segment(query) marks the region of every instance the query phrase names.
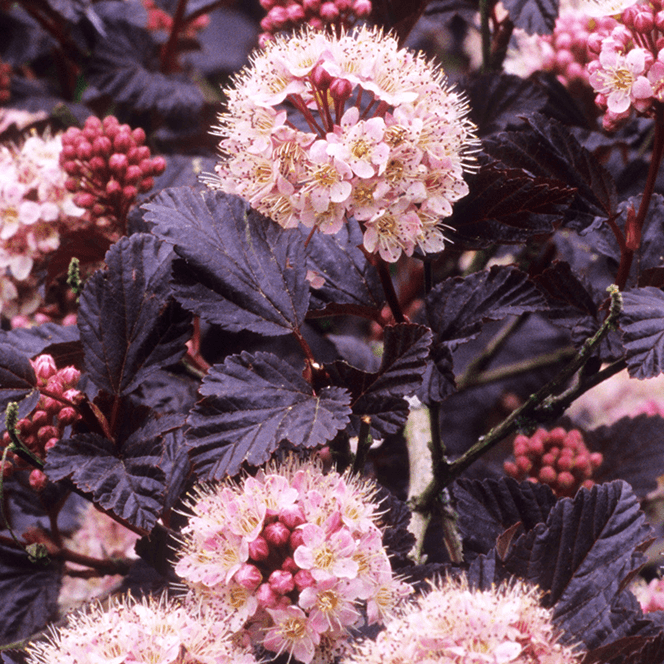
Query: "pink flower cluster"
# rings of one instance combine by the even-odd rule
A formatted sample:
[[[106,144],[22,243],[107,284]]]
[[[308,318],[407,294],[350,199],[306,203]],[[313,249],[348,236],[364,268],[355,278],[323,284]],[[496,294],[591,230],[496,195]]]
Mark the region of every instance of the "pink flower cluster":
[[[471,590],[466,582],[447,579],[432,587],[429,593],[403,612],[402,616],[389,622],[386,629],[378,635],[376,641],[366,640],[355,648],[352,655],[342,660],[341,664],[402,664],[406,662],[433,664],[550,664],[576,664],[582,659],[574,650],[558,643],[551,612],[540,605],[538,590],[519,581],[484,591]]]
[[[622,11],[619,25],[614,28],[608,37],[601,34],[591,35],[588,45],[595,58],[588,66],[591,84],[596,92],[596,103],[605,113],[603,124],[607,130],[617,129],[629,116],[632,110],[644,115],[653,115],[656,106],[664,100],[664,7],[660,0],[652,0],[648,3],[631,5]]]
[[[361,609],[365,608],[369,624],[384,622],[401,598],[409,593],[409,587],[394,578],[382,542],[371,485],[353,477],[332,472],[324,474],[317,463],[289,461],[272,465],[237,485],[230,482],[198,489],[190,505],[193,513],[186,528],[175,571],[190,588],[190,597],[254,643],[278,654],[285,652],[307,664],[323,653],[332,653],[345,642],[350,628],[358,626],[362,621]]]
[[[73,365],[58,370],[52,356],[44,354],[36,357],[31,363],[37,377],[37,386],[42,394],[33,412],[17,422],[17,429],[22,442],[40,459],[45,459],[47,451],[57,444],[61,438],[65,428],[80,418],[78,411],[71,403],[80,393],[76,388],[81,374]],[[27,463],[9,451],[2,474],[7,478],[16,470],[30,467]],[[31,472],[29,480],[32,487],[37,490],[41,490],[48,480],[41,470],[35,469]],[[10,444],[9,434],[5,431],[2,441],[2,448]]]
[[[173,601],[148,599],[136,601],[132,597],[112,600],[107,611],[99,604],[92,604],[85,613],[70,613],[65,626],[51,629],[51,633],[47,639],[29,644],[27,648],[29,664],[85,664],[94,662],[112,664],[135,664],[139,663],[166,664],[258,664],[253,654],[232,640],[232,636],[222,624],[208,620],[198,613],[189,611]]]
[[[80,521],[77,530],[64,541],[64,546],[68,549],[84,555],[99,559],[107,558],[122,559],[137,557],[133,548],[140,537],[89,503],[79,516]],[[66,562],[58,599],[59,610],[63,614],[94,598],[108,594],[125,578],[120,575],[109,575],[87,578],[76,576],[76,571],[90,569],[72,562]]]
[[[515,461],[505,461],[504,466],[505,473],[518,480],[527,479],[534,482],[540,482],[549,485],[556,495],[569,497],[574,496],[580,487],[590,488],[594,483],[591,478],[593,471],[599,467],[603,460],[601,453],[590,453],[586,446],[581,433],[576,429],[569,431],[559,427],[549,432],[539,428],[531,438],[520,434],[515,437],[513,445]]]
[[[551,35],[528,35],[524,30],[516,30],[514,35],[518,50],[509,50],[505,63],[505,70],[509,73],[527,76],[538,70],[552,72],[562,84],[569,88],[580,85],[589,86],[589,74],[585,66],[592,60],[592,55],[588,50],[588,41],[591,34],[608,36],[617,23],[612,17],[590,17],[582,10],[574,8],[562,8]]]
[[[287,229],[302,225],[329,234],[338,233],[350,214],[364,226],[364,249],[394,263],[402,253],[411,255],[417,245],[425,253],[440,251],[445,244],[440,219],[451,215],[453,203],[469,192],[463,174],[468,171],[478,142],[463,99],[448,88],[442,72],[422,57],[398,47],[397,40],[376,29],[362,28],[338,37],[308,29],[289,39],[278,37],[254,55],[251,65],[238,76],[235,87],[227,90],[228,109],[219,116],[220,151],[222,158],[208,184],[244,197],[252,206]]]
[[[269,14],[260,22],[264,33],[259,36],[259,44],[264,45],[279,31],[298,28],[307,25],[316,30],[321,30],[327,27],[332,27],[348,29],[353,26],[358,19],[365,19],[370,15],[372,8],[371,0],[260,0],[260,4]]]
[[[126,216],[138,193],[148,192],[154,184],[154,177],[163,173],[166,165],[163,157],[151,157],[150,148],[144,145],[146,133],[140,128],[132,130],[128,125],[121,125],[115,117],[109,116],[102,121],[92,115],[86,121],[82,130],[71,126],[63,136],[60,163],[68,176],[65,185],[68,191],[73,192],[76,205],[87,210],[96,227],[106,232],[111,240],[116,240],[125,232]]]
[[[44,264],[48,255],[59,247],[61,234],[71,225],[78,223],[85,210],[75,205],[72,195],[65,189],[66,174],[60,169],[61,136],[55,137],[31,135],[20,147],[0,146],[0,313],[11,316],[21,313],[32,313],[39,305],[41,301],[34,272]]]

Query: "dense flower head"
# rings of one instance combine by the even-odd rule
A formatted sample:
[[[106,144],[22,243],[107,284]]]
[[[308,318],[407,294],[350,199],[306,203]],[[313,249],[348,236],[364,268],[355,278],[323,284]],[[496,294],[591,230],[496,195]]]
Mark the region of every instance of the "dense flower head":
[[[290,457],[285,463],[275,463],[238,483],[227,482],[197,489],[189,504],[192,514],[184,531],[175,571],[190,589],[189,596],[228,623],[230,627],[273,653],[285,652],[306,664],[321,656],[322,649],[331,650],[344,643],[350,629],[361,625],[363,609],[370,624],[384,622],[410,588],[394,578],[383,546],[372,485],[347,474],[325,473],[315,461],[299,462]]]
[[[101,604],[93,604],[85,612],[69,614],[65,628],[52,628],[49,639],[27,647],[29,664],[89,664],[93,662],[105,662],[109,664],[133,664],[140,662],[155,664],[257,664],[252,654],[238,645],[223,624],[209,621],[202,615],[191,613],[178,604],[163,598],[157,600],[153,598],[136,601],[130,598],[114,599],[106,611]]]
[[[540,428],[530,437],[520,434],[515,437],[513,447],[515,460],[504,462],[505,473],[518,480],[528,479],[533,482],[540,482],[549,485],[556,495],[563,497],[573,497],[580,487],[590,488],[594,483],[591,475],[603,462],[602,453],[590,453],[586,446],[581,432],[575,429],[568,431],[560,427],[549,431]]]
[[[596,103],[605,113],[603,124],[606,129],[615,130],[634,112],[648,116],[653,115],[664,99],[664,7],[660,0],[653,0],[648,3],[637,3],[624,8],[619,19],[619,24],[607,35],[592,35],[588,43],[594,59],[588,64],[589,80],[596,93]]]
[[[80,554],[99,559],[108,558],[121,559],[137,557],[134,551],[135,543],[141,538],[90,503],[80,512],[78,528],[63,542],[66,548]],[[114,589],[123,579],[123,575],[105,575],[100,577],[84,578],[76,576],[76,571],[86,569],[84,566],[67,561],[58,598],[59,607],[62,614],[92,599],[108,593]]]
[[[48,451],[62,438],[66,428],[81,418],[79,413],[72,403],[81,393],[77,388],[81,373],[72,365],[58,369],[53,356],[44,353],[30,361],[37,378],[37,386],[42,392],[36,406],[27,416],[18,420],[16,427],[21,440],[26,447],[39,458],[44,460]],[[13,452],[9,452],[3,469],[3,475],[8,478],[15,470],[25,469],[31,467]],[[46,483],[46,477],[42,471],[36,469],[31,472],[30,485],[37,490],[43,489]],[[0,447],[4,448],[10,444],[9,434],[5,431]]]
[[[298,28],[307,25],[314,29],[320,30],[325,28],[346,29],[350,28],[359,20],[365,19],[370,15],[372,8],[371,0],[260,0],[261,6],[268,12],[266,17],[261,21],[261,26],[264,31],[259,37],[259,43],[265,44],[277,33],[281,31]]]
[[[257,54],[228,91],[228,109],[219,116],[220,153],[222,158],[208,184],[246,198],[252,206],[287,229],[301,224],[329,235],[338,232],[351,215],[364,226],[364,249],[394,263],[402,253],[411,255],[417,245],[425,253],[440,251],[445,244],[440,219],[451,215],[453,203],[469,192],[463,176],[470,166],[477,141],[462,97],[448,88],[443,73],[422,57],[398,46],[396,39],[376,29],[361,28],[337,37],[308,29],[289,39],[278,37]]]
[[[551,612],[540,605],[540,592],[520,581],[483,591],[471,590],[466,582],[447,579],[434,585],[429,592],[412,605],[399,617],[389,622],[386,629],[378,635],[376,641],[366,640],[354,649],[353,654],[343,660],[341,664],[401,664],[405,662],[423,662],[429,664],[569,664],[577,663],[581,659],[571,648],[560,645],[553,625]]]
[[[76,204],[87,210],[97,229],[104,231],[113,242],[126,232],[126,216],[137,195],[148,191],[154,186],[154,177],[163,174],[166,165],[163,157],[152,157],[150,149],[145,143],[145,131],[140,128],[133,129],[128,125],[119,123],[115,116],[107,116],[103,121],[94,116],[89,116],[82,129],[70,127],[62,138],[61,166],[69,176],[65,184],[68,190],[73,193]]]
[[[613,17],[591,17],[583,10],[561,3],[561,9],[553,31],[550,35],[527,34],[525,30],[515,28],[514,41],[516,48],[509,49],[504,65],[505,71],[525,77],[536,71],[552,72],[556,76],[560,83],[576,92],[580,86],[590,87],[589,74],[586,67],[593,57],[588,48],[588,41],[591,34],[595,35],[608,36],[617,23]]]
[[[42,299],[37,290],[34,272],[41,267],[47,256],[59,247],[61,235],[69,226],[77,224],[85,211],[74,203],[73,196],[65,188],[66,175],[60,167],[61,136],[39,136],[33,133],[19,146],[0,146],[0,313],[11,316],[20,313],[30,313],[36,309]]]

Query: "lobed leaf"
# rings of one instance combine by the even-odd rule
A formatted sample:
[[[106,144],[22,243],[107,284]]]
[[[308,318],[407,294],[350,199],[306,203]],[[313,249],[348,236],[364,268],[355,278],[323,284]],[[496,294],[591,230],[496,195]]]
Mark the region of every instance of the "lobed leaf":
[[[0,409],[2,416],[1,426],[4,430],[4,414],[9,403],[19,401],[29,394],[36,386],[37,379],[31,364],[27,357],[18,351],[11,345],[7,343],[0,343]]]
[[[49,621],[55,619],[58,614],[58,606],[57,602],[61,583],[61,566],[52,562],[46,566],[30,561],[26,552],[0,543],[0,595],[3,599],[0,608],[0,644],[9,644],[28,637],[45,628]]]
[[[367,372],[357,369],[342,361],[337,361],[325,367],[336,385],[345,387],[350,390],[352,397],[352,409],[351,424],[354,431],[359,431],[360,419],[365,416],[371,417],[371,435],[380,438],[397,432],[404,426],[408,413],[408,405],[403,397],[412,395],[421,384],[432,335],[428,327],[411,324],[399,324],[386,327],[384,333],[384,348],[381,364],[377,372]]]
[[[628,290],[623,293],[623,309],[619,319],[622,340],[625,349],[628,372],[632,378],[644,379],[654,377],[664,372],[664,292],[657,288],[650,286]]]
[[[525,30],[529,35],[536,34],[544,35],[552,33],[558,16],[559,6],[558,0],[505,0],[504,6],[509,13],[510,19],[516,27]]]
[[[190,319],[177,307],[170,297],[169,278],[174,253],[169,246],[148,235],[137,234],[127,238],[123,238],[113,246],[106,256],[107,270],[97,272],[88,280],[81,296],[78,323],[85,356],[85,365],[92,381],[99,387],[115,395],[125,395],[136,389],[143,381],[163,367],[177,362],[186,350],[185,344],[191,335]]]
[[[274,355],[263,352],[252,354],[244,352],[227,358],[223,364],[214,365],[204,379],[200,389],[203,399],[190,414],[188,421],[191,427],[187,433],[193,467],[201,479],[220,479],[227,475],[236,475],[244,462],[255,466],[266,462],[282,440],[286,440],[298,447],[313,447],[329,441],[348,423],[350,396],[346,390],[338,387],[326,387],[315,392],[296,369]]]
[[[304,244],[299,230],[283,230],[274,222],[251,210],[242,199],[219,192],[198,192],[185,187],[165,190],[146,206],[145,220],[155,224],[154,233],[173,244],[177,254],[187,262],[176,265],[175,295],[184,307],[212,323],[232,332],[250,331],[269,336],[288,334],[299,328],[304,320],[309,301],[309,291],[306,275]]]

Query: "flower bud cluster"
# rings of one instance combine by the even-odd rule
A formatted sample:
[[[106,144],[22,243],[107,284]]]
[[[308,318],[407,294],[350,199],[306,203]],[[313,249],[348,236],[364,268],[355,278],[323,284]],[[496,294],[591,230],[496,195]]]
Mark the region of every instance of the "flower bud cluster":
[[[281,31],[296,29],[307,25],[316,30],[320,30],[330,27],[349,29],[359,20],[368,18],[371,13],[372,7],[371,0],[260,0],[261,6],[268,12],[266,17],[262,19],[261,26],[264,31],[259,37],[259,44],[264,45],[271,39],[273,35]]]
[[[30,361],[37,377],[37,387],[42,393],[35,409],[26,417],[19,420],[16,427],[21,440],[28,449],[39,458],[44,460],[49,449],[55,446],[62,436],[66,427],[81,419],[77,409],[67,403],[72,401],[81,393],[76,388],[81,374],[73,365],[58,370],[52,356],[43,354]],[[13,453],[9,451],[3,473],[5,477],[10,476],[14,471],[32,467]],[[35,490],[40,490],[46,485],[46,477],[42,471],[35,469],[30,473],[30,484]],[[5,431],[2,442],[3,448],[11,443],[9,434]]]
[[[73,196],[65,188],[66,175],[60,167],[61,137],[32,135],[20,146],[0,146],[0,312],[4,315],[30,314],[40,305],[41,297],[37,289],[39,284],[34,273],[43,266],[49,255],[59,247],[61,235],[73,225],[79,224],[84,211],[74,203]]]
[[[137,601],[130,598],[112,599],[107,610],[100,604],[93,604],[85,612],[68,614],[66,625],[52,629],[48,638],[27,645],[28,664],[61,664],[65,662],[112,662],[116,664],[134,664],[139,661],[166,664],[258,664],[253,654],[232,640],[232,636],[222,624],[212,622],[201,615],[184,609],[181,605],[166,599],[157,600],[150,598]]]
[[[132,130],[128,125],[119,123],[115,117],[109,116],[102,121],[92,115],[86,121],[82,130],[71,126],[63,136],[60,164],[69,177],[64,185],[74,196],[74,202],[82,208],[86,209],[97,227],[105,230],[114,241],[119,234],[124,234],[127,213],[139,193],[144,193],[150,190],[154,184],[154,177],[163,173],[166,165],[162,157],[151,157],[150,149],[145,144],[145,132],[140,128]]]
[[[593,57],[588,48],[588,42],[592,33],[594,41],[597,35],[607,37],[618,23],[611,17],[590,17],[584,11],[573,8],[562,8],[551,35],[528,35],[524,30],[516,29],[513,37],[518,48],[509,50],[505,63],[505,71],[526,77],[536,71],[545,71],[555,74],[560,83],[573,90],[578,85],[589,86],[589,74],[586,67]]]
[[[664,100],[664,6],[660,0],[653,0],[648,3],[631,5],[622,11],[620,22],[607,37],[601,34],[592,34],[587,44],[594,59],[588,64],[589,80],[596,93],[596,103],[605,113],[603,124],[606,129],[614,130],[627,120],[632,111],[648,116],[654,114],[656,106]]]
[[[447,579],[433,586],[429,593],[403,612],[402,616],[391,621],[375,641],[368,639],[353,649],[353,654],[342,660],[341,664],[401,664],[405,662],[425,662],[429,664],[464,664],[509,662],[513,664],[575,664],[582,659],[572,648],[559,644],[551,612],[540,605],[540,591],[520,581],[495,587],[485,591],[471,590],[465,580],[457,581]]]
[[[12,69],[8,63],[4,63],[0,58],[0,104],[6,103],[10,97],[10,77]]]
[[[229,483],[198,489],[189,506],[193,513],[186,528],[175,571],[190,588],[190,596],[256,644],[276,653],[286,652],[305,664],[342,646],[350,630],[362,622],[361,610],[365,608],[368,624],[383,623],[410,588],[393,577],[377,523],[377,505],[372,502],[373,487],[359,479],[333,472],[323,474],[320,464],[311,461],[299,463],[290,458],[285,464],[273,465],[238,484]]]
[[[464,100],[449,89],[441,71],[422,57],[399,47],[396,39],[376,29],[361,28],[337,37],[309,29],[290,39],[277,37],[253,57],[252,64],[237,78],[235,87],[227,90],[228,110],[219,116],[221,162],[216,167],[218,176],[207,184],[244,197],[252,206],[287,229],[301,224],[327,234],[337,234],[351,214],[364,228],[363,246],[368,253],[378,253],[386,261],[394,262],[404,253],[411,256],[417,245],[425,253],[438,252],[445,246],[440,219],[451,215],[453,203],[469,192],[462,175],[471,167],[472,153],[478,145]]]
[[[602,453],[590,453],[586,446],[581,433],[576,429],[569,431],[559,427],[549,432],[539,428],[531,438],[520,434],[516,436],[513,445],[515,461],[505,461],[504,466],[505,473],[518,480],[528,479],[533,482],[539,482],[549,485],[556,495],[562,497],[573,497],[580,487],[590,488],[594,483],[591,475],[603,463]]]
[[[171,16],[163,10],[159,8],[154,0],[142,0],[142,3],[147,13],[146,29],[153,32],[165,31],[170,32],[173,26],[173,20]],[[188,38],[192,39],[196,37],[198,31],[202,30],[209,25],[210,19],[208,14],[202,14],[192,21],[186,23],[185,27],[180,33],[180,37]]]

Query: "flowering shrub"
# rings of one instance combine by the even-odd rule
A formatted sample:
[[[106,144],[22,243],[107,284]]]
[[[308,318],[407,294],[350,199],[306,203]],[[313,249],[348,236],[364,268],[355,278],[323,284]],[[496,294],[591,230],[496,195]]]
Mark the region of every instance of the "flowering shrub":
[[[55,664],[65,660],[77,664],[94,661],[112,661],[118,664],[129,664],[133,662],[157,662],[165,664],[255,664],[255,658],[232,641],[227,629],[221,623],[211,623],[200,616],[187,613],[182,607],[165,599],[145,599],[137,602],[129,597],[113,601],[106,611],[100,603],[91,605],[86,612],[69,614],[66,627],[53,629],[48,640],[32,644],[29,648],[28,663]]]
[[[213,185],[246,198],[251,205],[287,229],[301,224],[326,234],[337,234],[351,214],[364,225],[364,248],[371,253],[378,252],[385,261],[395,262],[402,253],[411,255],[417,245],[425,253],[441,251],[445,244],[440,219],[452,214],[452,205],[469,191],[463,178],[477,144],[462,96],[449,90],[442,73],[424,59],[399,47],[395,39],[378,31],[364,28],[337,38],[308,29],[291,39],[278,38],[254,55],[252,65],[238,77],[234,88],[228,90],[228,110],[219,116],[218,134],[222,137],[219,147],[222,156]],[[304,120],[309,130],[298,129]]]
[[[61,232],[70,225],[79,223],[84,210],[76,205],[72,196],[65,188],[66,174],[58,167],[61,148],[61,136],[43,137],[32,135],[18,147],[0,145],[0,312],[10,315],[34,311],[41,300],[34,275],[35,271],[42,266],[47,256],[59,247]]]
[[[434,585],[418,602],[405,610],[402,616],[391,621],[375,641],[367,640],[356,648],[353,654],[343,660],[343,664],[398,664],[405,662],[477,664],[481,663],[548,664],[573,664],[580,661],[579,655],[571,648],[558,644],[558,635],[553,625],[551,612],[540,605],[540,591],[521,582],[500,586],[484,591],[471,590],[465,582],[447,579]]]
[[[62,436],[65,429],[79,419],[79,414],[72,402],[81,393],[76,388],[81,374],[73,365],[58,370],[52,356],[44,354],[37,357],[31,362],[38,380],[38,388],[42,393],[34,410],[26,417],[17,421],[17,429],[24,445],[41,460],[45,459],[47,452],[55,446]],[[8,477],[17,469],[25,469],[31,467],[28,463],[10,451],[3,467],[3,476]],[[42,489],[48,480],[41,469],[33,469],[30,474],[30,485],[36,489]],[[3,448],[11,444],[9,433],[5,432],[2,440]]]
[[[73,127],[69,128],[62,138],[62,150],[59,157],[61,166],[68,176],[65,185],[68,191],[73,193],[75,204],[89,211],[92,221],[97,228],[102,229],[114,240],[126,232],[126,216],[138,193],[145,193],[151,189],[154,183],[154,176],[164,173],[165,163],[163,157],[151,157],[150,148],[144,145],[145,133],[141,128],[131,130],[128,125],[121,125],[114,116],[108,116],[102,121],[92,115],[86,121],[83,130]]]
[[[658,2],[643,4],[633,4],[622,11],[620,24],[613,29],[608,37],[601,33],[594,34],[588,45],[595,58],[588,66],[591,84],[597,93],[596,102],[600,108],[606,111],[603,122],[606,129],[615,129],[627,119],[633,110],[645,115],[653,115],[656,107],[664,98],[664,56],[660,58],[664,44],[664,14],[660,14],[663,6]]]
[[[515,461],[505,461],[504,466],[505,473],[518,480],[527,479],[534,482],[541,482],[550,486],[557,496],[573,496],[581,486],[589,488],[593,485],[592,474],[602,463],[602,453],[590,453],[585,444],[581,433],[575,429],[568,431],[560,427],[549,432],[540,428],[530,437],[520,434],[515,437],[513,445]]]
[[[175,571],[191,589],[193,601],[202,603],[206,610],[223,618],[235,631],[243,628],[254,642],[275,653],[284,652],[307,664],[323,652],[333,652],[343,644],[351,628],[362,623],[361,608],[365,606],[368,624],[382,623],[393,611],[400,598],[408,593],[408,587],[394,578],[377,523],[377,505],[372,502],[373,489],[371,485],[348,474],[324,473],[314,461],[299,463],[291,459],[284,464],[273,464],[253,477],[247,477],[238,485],[228,482],[223,485],[199,488],[189,506],[193,513],[183,531],[184,537]]]
[[[261,22],[261,28],[265,31],[259,37],[259,42],[264,45],[279,31],[297,28],[307,25],[316,30],[333,27],[347,29],[353,26],[357,20],[366,18],[370,15],[372,7],[371,0],[261,0],[261,6],[269,13]]]

